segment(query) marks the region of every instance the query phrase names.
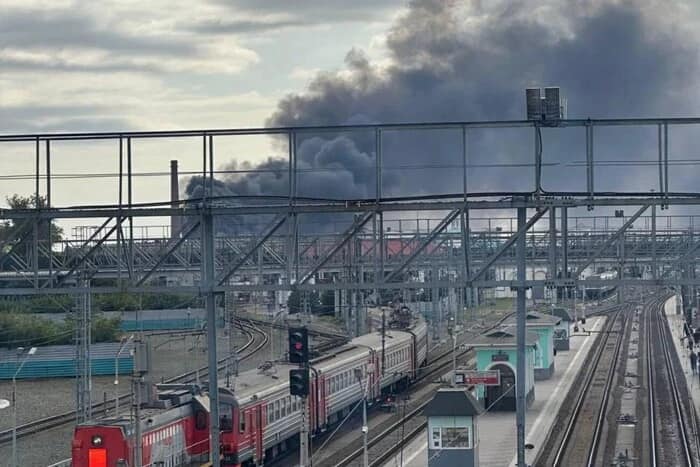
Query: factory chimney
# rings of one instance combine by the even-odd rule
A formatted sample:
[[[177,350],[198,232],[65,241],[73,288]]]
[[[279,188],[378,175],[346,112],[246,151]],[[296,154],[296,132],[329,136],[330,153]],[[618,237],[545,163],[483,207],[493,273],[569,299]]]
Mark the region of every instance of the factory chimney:
[[[171,160],[170,165],[171,198],[171,207],[175,208],[179,206],[179,190],[178,167],[178,160]],[[170,224],[171,230],[171,237],[174,238],[180,236],[181,221],[181,217],[176,215],[172,215]]]

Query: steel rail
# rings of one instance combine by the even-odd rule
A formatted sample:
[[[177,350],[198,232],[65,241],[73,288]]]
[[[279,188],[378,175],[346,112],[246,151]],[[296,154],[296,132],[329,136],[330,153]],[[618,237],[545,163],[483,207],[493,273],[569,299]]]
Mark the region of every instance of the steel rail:
[[[576,400],[572,414],[569,419],[552,464],[554,467],[563,465],[566,453],[577,423],[595,376],[607,343],[611,337],[611,331],[626,308],[620,307],[606,324],[605,341],[599,345],[582,387]],[[612,362],[606,376],[606,381],[602,399],[596,418],[596,424],[591,443],[587,460],[587,466],[595,466],[595,458],[597,453],[609,399],[610,388],[616,372],[617,364],[623,338],[621,331],[617,336]]]
[[[370,449],[385,439],[397,430],[407,421],[420,414],[425,407],[431,401],[428,399],[412,409],[393,423],[373,437],[368,442],[368,448]],[[421,375],[416,381],[425,381],[451,367],[452,361],[452,349],[441,354],[435,358],[433,365],[437,365],[428,372]],[[385,452],[377,459],[370,462],[370,466],[378,465],[382,460],[389,457],[399,449],[409,443],[414,436],[427,425],[427,421],[421,423],[419,427],[405,435],[403,441]],[[352,464],[354,460],[363,455],[363,448],[361,447],[344,457],[343,459],[333,464],[336,467],[346,467]],[[462,358],[473,352],[471,347],[457,354],[457,359]],[[443,358],[444,362],[440,362]]]
[[[652,352],[652,343],[656,342],[660,345],[664,359],[665,367],[668,376],[677,427],[683,450],[682,455],[686,465],[690,467],[694,466],[690,444],[690,439],[681,402],[682,398],[673,367],[673,362],[669,342],[670,337],[664,321],[661,310],[667,298],[665,297],[651,303],[647,310],[647,322],[648,326],[647,333],[647,362],[649,385],[650,455],[652,466],[661,465],[656,446],[658,442],[655,432],[657,426],[654,405],[656,389],[654,379],[657,370],[651,361]],[[653,340],[652,329],[652,313],[656,315],[656,323],[659,340]]]
[[[416,390],[416,383],[428,380],[436,375],[444,374],[445,370],[451,367],[453,350],[451,349],[438,355],[428,362],[431,370],[420,375],[411,387]],[[411,442],[427,425],[427,420],[419,424],[403,436],[401,441],[385,451],[368,464],[372,467],[375,467],[380,465],[398,452]],[[368,442],[368,450],[375,446],[401,427],[408,421],[420,413],[430,400],[428,399],[409,412],[404,414],[397,420],[383,430]],[[346,467],[352,464],[354,460],[363,455],[363,449],[361,446],[335,463],[333,467]],[[500,319],[494,324],[483,330],[482,333],[487,333],[492,330],[498,328],[512,313],[510,313]],[[462,359],[473,352],[473,347],[469,347],[457,353],[455,359]],[[441,362],[444,358],[445,362]]]
[[[61,426],[75,421],[76,417],[75,411],[71,411],[42,418],[17,426],[17,438],[25,437],[41,431]],[[254,349],[242,356],[239,360],[245,360],[251,357],[266,345],[269,337],[262,330],[258,329],[252,324],[244,325],[249,327],[243,332],[250,337],[247,342],[238,350],[240,351],[245,350],[254,344],[255,340],[253,333],[264,336],[262,340]],[[207,367],[205,366],[165,380],[164,382],[169,383],[181,382],[186,383],[194,381],[198,372],[200,376],[205,376]],[[114,407],[114,401],[107,401],[98,403],[93,405],[93,412],[97,413],[101,411],[105,412],[109,409]],[[7,443],[11,440],[13,429],[8,429],[0,431],[0,445]],[[119,396],[120,401],[127,401],[132,395],[129,394]],[[226,357],[218,361],[223,364],[231,357]],[[220,366],[219,371],[223,370],[226,366]]]

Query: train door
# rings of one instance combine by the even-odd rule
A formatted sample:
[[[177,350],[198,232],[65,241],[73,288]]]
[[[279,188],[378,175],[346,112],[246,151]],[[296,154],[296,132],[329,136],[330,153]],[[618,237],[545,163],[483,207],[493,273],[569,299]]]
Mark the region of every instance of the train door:
[[[418,344],[416,336],[412,331],[411,333],[411,348],[409,349],[410,357],[410,366],[411,370],[410,379],[414,381],[417,377],[417,372],[418,368],[417,363],[417,348]]]
[[[318,406],[317,401],[317,380],[311,376],[312,372],[310,371],[310,375],[309,394],[308,398],[309,412],[308,410],[309,418],[309,424],[310,432],[312,433],[316,431],[318,427],[316,423],[317,409]]]
[[[325,375],[322,374],[317,376],[318,383],[319,399],[318,409],[319,413],[318,417],[319,425],[326,426],[327,414],[327,403],[326,382]]]
[[[253,419],[254,417],[254,432],[255,440],[254,438],[256,457],[258,460],[262,461],[263,457],[264,449],[264,429],[263,414],[262,405],[258,405],[254,407]]]

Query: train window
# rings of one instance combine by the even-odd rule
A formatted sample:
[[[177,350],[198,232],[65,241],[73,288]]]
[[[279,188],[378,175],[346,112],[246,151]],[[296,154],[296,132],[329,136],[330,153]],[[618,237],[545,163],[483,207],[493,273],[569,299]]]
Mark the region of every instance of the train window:
[[[432,443],[432,448],[441,448],[441,431],[439,427],[433,428],[431,441]]]
[[[195,429],[198,430],[203,430],[207,428],[207,416],[204,410],[197,410],[195,413]]]
[[[230,432],[233,430],[233,426],[231,418],[229,414],[228,413],[224,413],[220,418],[220,429],[225,432]]]
[[[283,398],[281,401],[281,417],[286,417],[287,411],[287,403],[286,398]]]
[[[271,424],[273,421],[273,417],[272,404],[267,404],[266,407],[267,414],[268,424]]]
[[[245,412],[241,411],[239,417],[240,415],[239,425],[239,429],[240,433],[245,433],[246,429],[245,416],[246,418]]]
[[[279,420],[280,418],[280,402],[279,400],[274,402],[275,410],[275,420]]]

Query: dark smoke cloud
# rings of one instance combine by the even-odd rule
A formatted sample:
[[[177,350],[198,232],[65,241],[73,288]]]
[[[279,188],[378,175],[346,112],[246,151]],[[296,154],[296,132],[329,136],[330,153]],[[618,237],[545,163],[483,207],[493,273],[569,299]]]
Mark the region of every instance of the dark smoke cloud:
[[[674,19],[674,7],[662,1],[615,1],[545,2],[535,15],[531,2],[475,2],[428,0],[411,2],[408,13],[398,19],[387,34],[388,64],[381,67],[371,62],[361,50],[351,50],[346,56],[346,69],[341,73],[320,73],[304,93],[286,96],[266,124],[270,126],[296,126],[383,122],[396,122],[524,119],[524,88],[534,85],[559,85],[568,99],[570,118],[685,116],[694,114],[698,98],[694,83],[698,69],[697,40]],[[458,192],[462,187],[460,134],[444,131],[384,135],[382,187],[385,195],[408,195]],[[375,195],[373,135],[343,135],[318,135],[300,141],[300,194],[328,198],[369,198]],[[508,163],[532,162],[534,136],[531,130],[472,131],[469,140],[470,173],[469,184],[471,191],[531,190],[533,178],[531,167],[482,167]],[[585,159],[583,149],[583,132],[544,130],[544,163],[559,164],[544,171],[549,190],[585,190],[585,172],[571,163]],[[656,158],[655,128],[626,133],[601,131],[596,135],[597,158],[619,160]],[[220,189],[234,195],[287,193],[286,176],[274,177],[261,173],[252,173],[223,180]],[[598,189],[653,187],[655,168],[612,168],[596,171]],[[674,157],[683,158],[696,133],[675,140]],[[258,167],[286,169],[286,160],[271,158]],[[689,188],[690,175],[678,174],[680,182],[671,189]]]

